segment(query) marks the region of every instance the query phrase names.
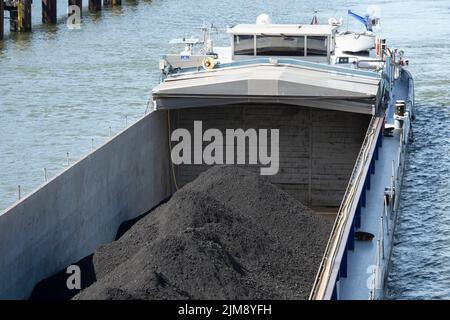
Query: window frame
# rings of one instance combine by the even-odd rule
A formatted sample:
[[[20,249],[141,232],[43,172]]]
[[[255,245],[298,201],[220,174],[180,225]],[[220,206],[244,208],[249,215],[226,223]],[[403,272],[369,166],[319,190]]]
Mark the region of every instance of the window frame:
[[[248,56],[250,55],[236,53],[236,49],[235,44],[236,38],[234,37],[244,36],[253,37],[253,56],[257,55],[256,54],[256,35],[248,34],[233,34],[232,37],[232,55],[234,59],[234,56]]]
[[[326,42],[326,55],[309,55],[309,57],[330,57],[330,37],[329,35],[325,36],[321,35],[307,35],[309,36],[305,36],[305,57],[308,57],[308,44],[308,37],[320,37],[325,38]]]
[[[304,53],[303,57],[308,57],[308,46],[307,47],[308,41],[308,37],[324,37],[326,40],[326,55],[321,56],[319,55],[310,55],[309,57],[327,57],[329,62],[330,59],[332,47],[330,40],[334,35],[316,35],[310,34],[312,35],[284,35],[282,36],[304,37]],[[235,36],[249,36],[253,37],[253,56],[257,57],[257,36],[264,36],[264,34],[232,34],[232,58],[234,59],[235,56],[250,56],[252,55],[236,54],[235,51]],[[275,36],[277,35],[272,35]],[[297,56],[300,57],[302,56]]]
[[[306,42],[306,36],[304,35],[272,35],[260,34],[255,36],[255,55],[258,56],[273,56],[292,57],[300,57],[305,56],[306,50],[305,46]],[[258,46],[257,48],[258,38],[256,37],[281,38],[291,37],[296,38],[303,38],[303,47],[299,48],[298,47],[296,48],[301,49],[303,50],[303,54],[293,55],[263,55],[265,54],[258,55]]]

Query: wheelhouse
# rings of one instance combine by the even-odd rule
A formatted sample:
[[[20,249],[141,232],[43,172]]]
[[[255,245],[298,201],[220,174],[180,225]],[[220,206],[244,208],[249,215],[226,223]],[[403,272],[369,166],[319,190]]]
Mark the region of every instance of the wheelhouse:
[[[227,31],[231,36],[231,42],[232,60],[242,60],[257,56],[260,57],[286,57],[317,62],[321,62],[330,63],[330,57],[334,52],[334,38],[337,27],[329,25],[302,25],[296,24],[292,25],[280,24],[240,24],[231,28]]]

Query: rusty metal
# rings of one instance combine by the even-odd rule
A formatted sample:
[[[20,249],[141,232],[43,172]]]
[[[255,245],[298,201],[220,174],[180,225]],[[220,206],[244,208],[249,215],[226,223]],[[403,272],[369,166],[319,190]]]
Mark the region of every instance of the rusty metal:
[[[10,28],[11,32],[26,32],[31,31],[31,6],[32,0],[17,0],[15,1],[9,1],[9,4],[4,8],[10,10]]]
[[[0,0],[0,40],[2,40],[4,36],[4,4],[3,0]]]
[[[92,11],[101,11],[102,9],[102,0],[89,0],[89,10]]]
[[[26,32],[31,31],[32,27],[31,18],[31,5],[32,1],[30,0],[19,0],[18,13],[18,31],[21,32]]]
[[[45,24],[56,24],[57,22],[57,1],[55,0],[42,0],[42,22]]]

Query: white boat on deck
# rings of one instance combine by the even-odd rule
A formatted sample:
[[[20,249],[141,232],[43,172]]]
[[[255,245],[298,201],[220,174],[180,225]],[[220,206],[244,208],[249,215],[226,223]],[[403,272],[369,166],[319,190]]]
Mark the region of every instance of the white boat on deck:
[[[254,24],[240,24],[226,30],[231,39],[230,47],[214,47],[206,28],[200,48],[197,52],[193,43],[177,42],[186,46],[182,53],[161,56],[161,82],[152,91],[154,111],[167,110],[171,128],[189,127],[194,120],[201,120],[205,129],[209,127],[280,128],[280,172],[269,179],[320,214],[335,220],[321,266],[317,266],[316,280],[311,290],[310,299],[379,299],[383,297],[396,218],[403,166],[413,113],[413,81],[402,52],[388,48],[384,39],[380,39],[374,30],[380,19],[361,18],[370,30],[363,33],[341,31],[341,24],[332,19],[328,25],[308,24],[272,24],[265,14]],[[184,165],[176,168],[173,175],[180,186],[188,183],[209,166]]]
[[[376,43],[375,44],[376,36],[371,32],[356,33],[354,32],[344,32],[336,35],[336,48],[342,52],[346,52],[353,53],[368,51],[372,49],[375,49]]]

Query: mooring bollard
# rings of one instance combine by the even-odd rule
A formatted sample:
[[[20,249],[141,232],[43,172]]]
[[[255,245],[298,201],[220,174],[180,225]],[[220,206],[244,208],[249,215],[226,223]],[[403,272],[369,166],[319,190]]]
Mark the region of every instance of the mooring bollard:
[[[89,0],[89,10],[92,11],[101,11],[102,9],[102,0]]]
[[[79,10],[80,14],[80,18],[82,15],[82,9],[83,3],[82,5],[82,0],[68,0],[68,8],[69,8],[74,5],[79,7],[80,11]],[[72,13],[72,11],[71,13],[69,9],[68,15],[70,16]]]
[[[42,23],[47,24],[53,24],[57,23],[57,0],[42,0]]]

